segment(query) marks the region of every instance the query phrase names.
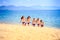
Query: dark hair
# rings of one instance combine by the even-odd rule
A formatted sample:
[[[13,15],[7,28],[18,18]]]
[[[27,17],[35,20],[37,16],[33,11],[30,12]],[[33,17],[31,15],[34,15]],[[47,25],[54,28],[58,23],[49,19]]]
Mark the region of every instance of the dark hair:
[[[32,17],[28,16],[27,19],[28,19]]]
[[[42,20],[39,21],[42,22]]]
[[[37,18],[37,22],[39,19],[40,18]]]
[[[23,16],[20,18],[23,19],[25,17]]]
[[[35,20],[35,18],[32,19]]]

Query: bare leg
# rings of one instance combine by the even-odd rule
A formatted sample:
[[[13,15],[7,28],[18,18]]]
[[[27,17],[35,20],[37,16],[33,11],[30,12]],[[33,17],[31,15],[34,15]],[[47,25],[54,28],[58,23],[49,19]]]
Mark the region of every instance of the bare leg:
[[[29,25],[31,23],[28,23],[28,27]]]

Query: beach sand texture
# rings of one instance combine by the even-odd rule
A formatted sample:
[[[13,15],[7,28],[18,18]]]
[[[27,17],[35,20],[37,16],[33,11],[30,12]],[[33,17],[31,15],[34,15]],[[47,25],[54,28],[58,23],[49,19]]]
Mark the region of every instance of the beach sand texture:
[[[48,27],[44,27],[40,28],[42,27],[38,27],[36,26],[37,27],[29,26],[23,26],[20,24],[15,24],[17,25],[13,24],[0,24],[0,40],[60,40],[60,29],[52,28]]]

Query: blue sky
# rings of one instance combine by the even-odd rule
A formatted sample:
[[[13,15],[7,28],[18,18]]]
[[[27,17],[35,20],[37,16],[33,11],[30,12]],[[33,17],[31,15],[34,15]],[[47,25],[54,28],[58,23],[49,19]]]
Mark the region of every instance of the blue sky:
[[[0,0],[0,5],[11,5],[24,6],[32,6],[36,5],[43,6],[60,6],[59,3],[60,5],[60,0]]]
[[[40,7],[49,6],[55,6],[59,8],[60,8],[60,0],[0,0],[0,6],[3,5],[9,5],[22,6],[30,6],[28,7],[33,6],[42,6]]]

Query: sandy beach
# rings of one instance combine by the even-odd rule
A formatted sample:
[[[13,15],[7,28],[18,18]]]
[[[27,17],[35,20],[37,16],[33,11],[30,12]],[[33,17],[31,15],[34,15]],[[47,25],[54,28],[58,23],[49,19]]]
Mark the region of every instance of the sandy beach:
[[[60,40],[60,29],[48,27],[43,27],[41,28],[42,27],[38,27],[36,26],[37,27],[29,26],[23,26],[19,24],[0,24],[0,40]]]

